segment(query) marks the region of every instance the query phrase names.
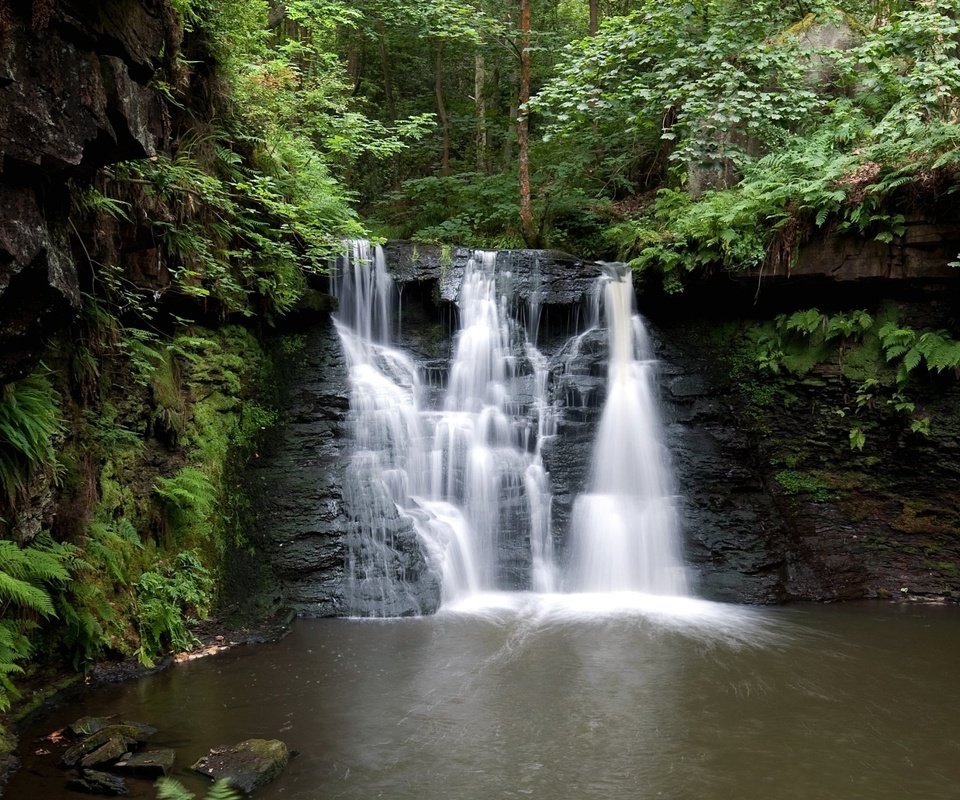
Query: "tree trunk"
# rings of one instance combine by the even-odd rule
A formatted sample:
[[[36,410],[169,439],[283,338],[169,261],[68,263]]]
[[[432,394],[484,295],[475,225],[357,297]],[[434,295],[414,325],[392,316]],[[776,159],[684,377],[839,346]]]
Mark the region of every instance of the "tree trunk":
[[[528,112],[525,106],[529,100],[530,90],[531,57],[530,48],[531,16],[531,0],[521,0],[520,13],[520,73],[519,114],[517,124],[517,135],[519,154],[520,212],[521,232],[528,247],[536,247],[538,238],[533,222],[529,168],[529,121]]]
[[[502,145],[502,166],[504,171],[510,170],[513,154],[513,146],[516,139],[517,129],[518,108],[517,95],[513,94],[511,97],[508,113],[508,121]]]
[[[445,106],[442,83],[443,67],[443,51],[444,41],[439,39],[436,43],[435,68],[435,92],[437,104],[438,118],[440,122],[442,138],[441,143],[441,159],[440,174],[445,176],[450,174],[449,158],[450,154],[450,139],[449,122]]]
[[[591,37],[597,34],[599,27],[599,0],[588,0],[589,6],[589,25],[588,32]]]
[[[478,52],[475,57],[475,70],[474,93],[476,113],[476,168],[479,173],[485,173],[487,160],[486,151],[487,142],[485,88],[485,61],[482,53]]]
[[[386,33],[384,24],[381,19],[377,19],[375,23],[375,28],[377,36],[377,43],[383,78],[385,102],[388,118],[391,122],[396,119],[396,104],[393,87],[392,75],[389,64],[389,59],[386,44]]]
[[[349,41],[347,53],[346,70],[351,82],[353,85],[352,95],[356,97],[359,93],[361,85],[362,65],[362,58],[361,51],[356,36],[352,35],[348,32],[346,35]]]

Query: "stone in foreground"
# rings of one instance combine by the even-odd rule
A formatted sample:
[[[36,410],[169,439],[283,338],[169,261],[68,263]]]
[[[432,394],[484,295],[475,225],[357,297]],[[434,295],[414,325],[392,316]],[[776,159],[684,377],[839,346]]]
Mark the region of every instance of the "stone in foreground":
[[[73,734],[79,737],[84,737],[92,735],[109,726],[115,723],[107,717],[85,716],[70,724],[68,728]]]
[[[144,742],[148,737],[144,730],[136,725],[111,725],[101,729],[67,750],[63,757],[63,763],[67,766],[73,766],[89,753],[91,753],[112,740],[116,740],[123,743],[124,748],[118,755]]]
[[[214,780],[224,780],[235,789],[248,793],[274,780],[283,770],[289,761],[290,753],[285,743],[279,740],[248,739],[232,747],[224,747],[212,749],[207,756],[202,757],[190,768]]]
[[[127,795],[128,789],[124,779],[118,776],[95,770],[82,770],[81,777],[70,780],[67,785],[71,790],[93,794],[112,796]]]
[[[101,766],[117,760],[126,754],[129,749],[127,740],[120,738],[112,738],[96,749],[80,759],[80,766],[85,768]]]
[[[166,748],[160,748],[130,755],[115,764],[112,769],[118,772],[127,773],[140,777],[151,778],[157,778],[165,776],[172,770],[175,759],[175,750]]]

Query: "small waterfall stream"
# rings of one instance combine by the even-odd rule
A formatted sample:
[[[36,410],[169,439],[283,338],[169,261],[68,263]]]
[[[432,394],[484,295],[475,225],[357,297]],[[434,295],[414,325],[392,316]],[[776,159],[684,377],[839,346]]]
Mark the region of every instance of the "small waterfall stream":
[[[634,307],[634,295],[631,272],[604,276],[604,301],[609,347],[607,396],[594,445],[588,491],[579,496],[574,507],[569,589],[588,592],[637,591],[668,595],[686,594],[686,580],[679,551],[679,535],[668,454],[661,443],[653,364],[644,326]]]
[[[425,392],[416,360],[390,344],[396,293],[380,248],[352,241],[341,261],[335,288],[341,306],[336,321],[349,363],[354,451],[344,496],[354,509],[347,559],[347,602],[350,612],[371,616],[429,611],[420,595],[425,572],[439,580],[441,605],[448,606],[489,593],[512,591],[597,593],[631,591],[668,595],[683,595],[687,589],[680,557],[669,461],[661,444],[652,371],[642,324],[633,309],[633,289],[628,276],[599,277],[610,349],[607,398],[596,440],[587,491],[575,501],[569,553],[564,570],[554,549],[551,482],[543,460],[543,445],[557,435],[563,401],[551,396],[552,363],[537,347],[539,304],[535,293],[525,327],[511,308],[505,289],[512,275],[497,268],[497,252],[474,251],[465,268],[457,305],[460,320],[443,392]],[[599,325],[599,290],[587,311],[591,331]],[[417,550],[425,556],[425,571],[417,566]]]

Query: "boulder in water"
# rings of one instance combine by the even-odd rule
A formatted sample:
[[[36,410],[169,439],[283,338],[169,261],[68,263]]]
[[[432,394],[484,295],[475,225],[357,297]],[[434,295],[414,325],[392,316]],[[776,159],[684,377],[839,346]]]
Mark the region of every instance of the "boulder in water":
[[[154,778],[165,776],[172,770],[175,759],[175,750],[166,748],[160,748],[130,755],[114,765],[112,769],[119,772],[128,773],[139,777]]]
[[[63,763],[67,766],[74,766],[86,756],[92,753],[113,740],[124,747],[115,757],[118,757],[131,748],[144,743],[151,734],[146,731],[154,731],[146,726],[128,724],[110,725],[99,730],[72,747],[68,748],[63,757]]]
[[[70,732],[79,737],[87,737],[115,723],[110,719],[105,717],[85,716],[70,724],[68,728]]]
[[[192,765],[191,769],[214,780],[224,780],[232,787],[247,793],[265,785],[278,777],[289,761],[290,753],[285,743],[279,740],[249,739],[231,747],[215,748]]]
[[[67,787],[73,790],[93,794],[112,796],[128,795],[128,788],[123,778],[115,775],[95,770],[84,769],[79,778],[75,778],[69,781]]]
[[[80,762],[80,766],[86,768],[91,767],[95,767],[108,764],[119,759],[129,752],[127,741],[121,738],[111,738],[99,747],[81,758]]]

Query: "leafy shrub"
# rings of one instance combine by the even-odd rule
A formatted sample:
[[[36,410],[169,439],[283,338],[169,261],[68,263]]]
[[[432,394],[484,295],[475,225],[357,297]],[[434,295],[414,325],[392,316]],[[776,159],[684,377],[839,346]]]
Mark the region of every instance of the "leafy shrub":
[[[11,676],[24,671],[19,664],[29,658],[34,648],[29,635],[37,626],[37,619],[55,617],[56,613],[51,590],[61,588],[70,580],[69,561],[77,552],[71,545],[55,543],[47,534],[40,534],[28,547],[20,547],[10,540],[0,540],[0,660],[0,710],[6,710],[17,693]]]
[[[218,498],[218,492],[208,475],[197,467],[185,466],[171,477],[158,479],[154,488],[164,510],[168,527],[175,542],[195,543],[209,537],[210,519],[214,512]]]
[[[24,491],[31,477],[40,469],[54,469],[57,463],[53,438],[62,433],[64,426],[59,407],[60,398],[46,376],[35,373],[29,377],[0,388],[0,490],[8,503],[12,504],[20,492]]]
[[[197,641],[187,628],[188,620],[207,614],[212,598],[214,583],[209,571],[203,566],[195,550],[178,553],[172,563],[163,561],[156,563],[154,568],[142,574],[137,584],[137,602],[138,624],[141,642],[138,656],[144,665],[152,665],[157,657],[171,650],[181,651],[191,649]]]
[[[196,796],[177,781],[171,778],[164,778],[157,782],[157,800],[195,800]],[[241,796],[236,790],[232,789],[226,781],[216,781],[205,795],[204,800],[239,800]]]

